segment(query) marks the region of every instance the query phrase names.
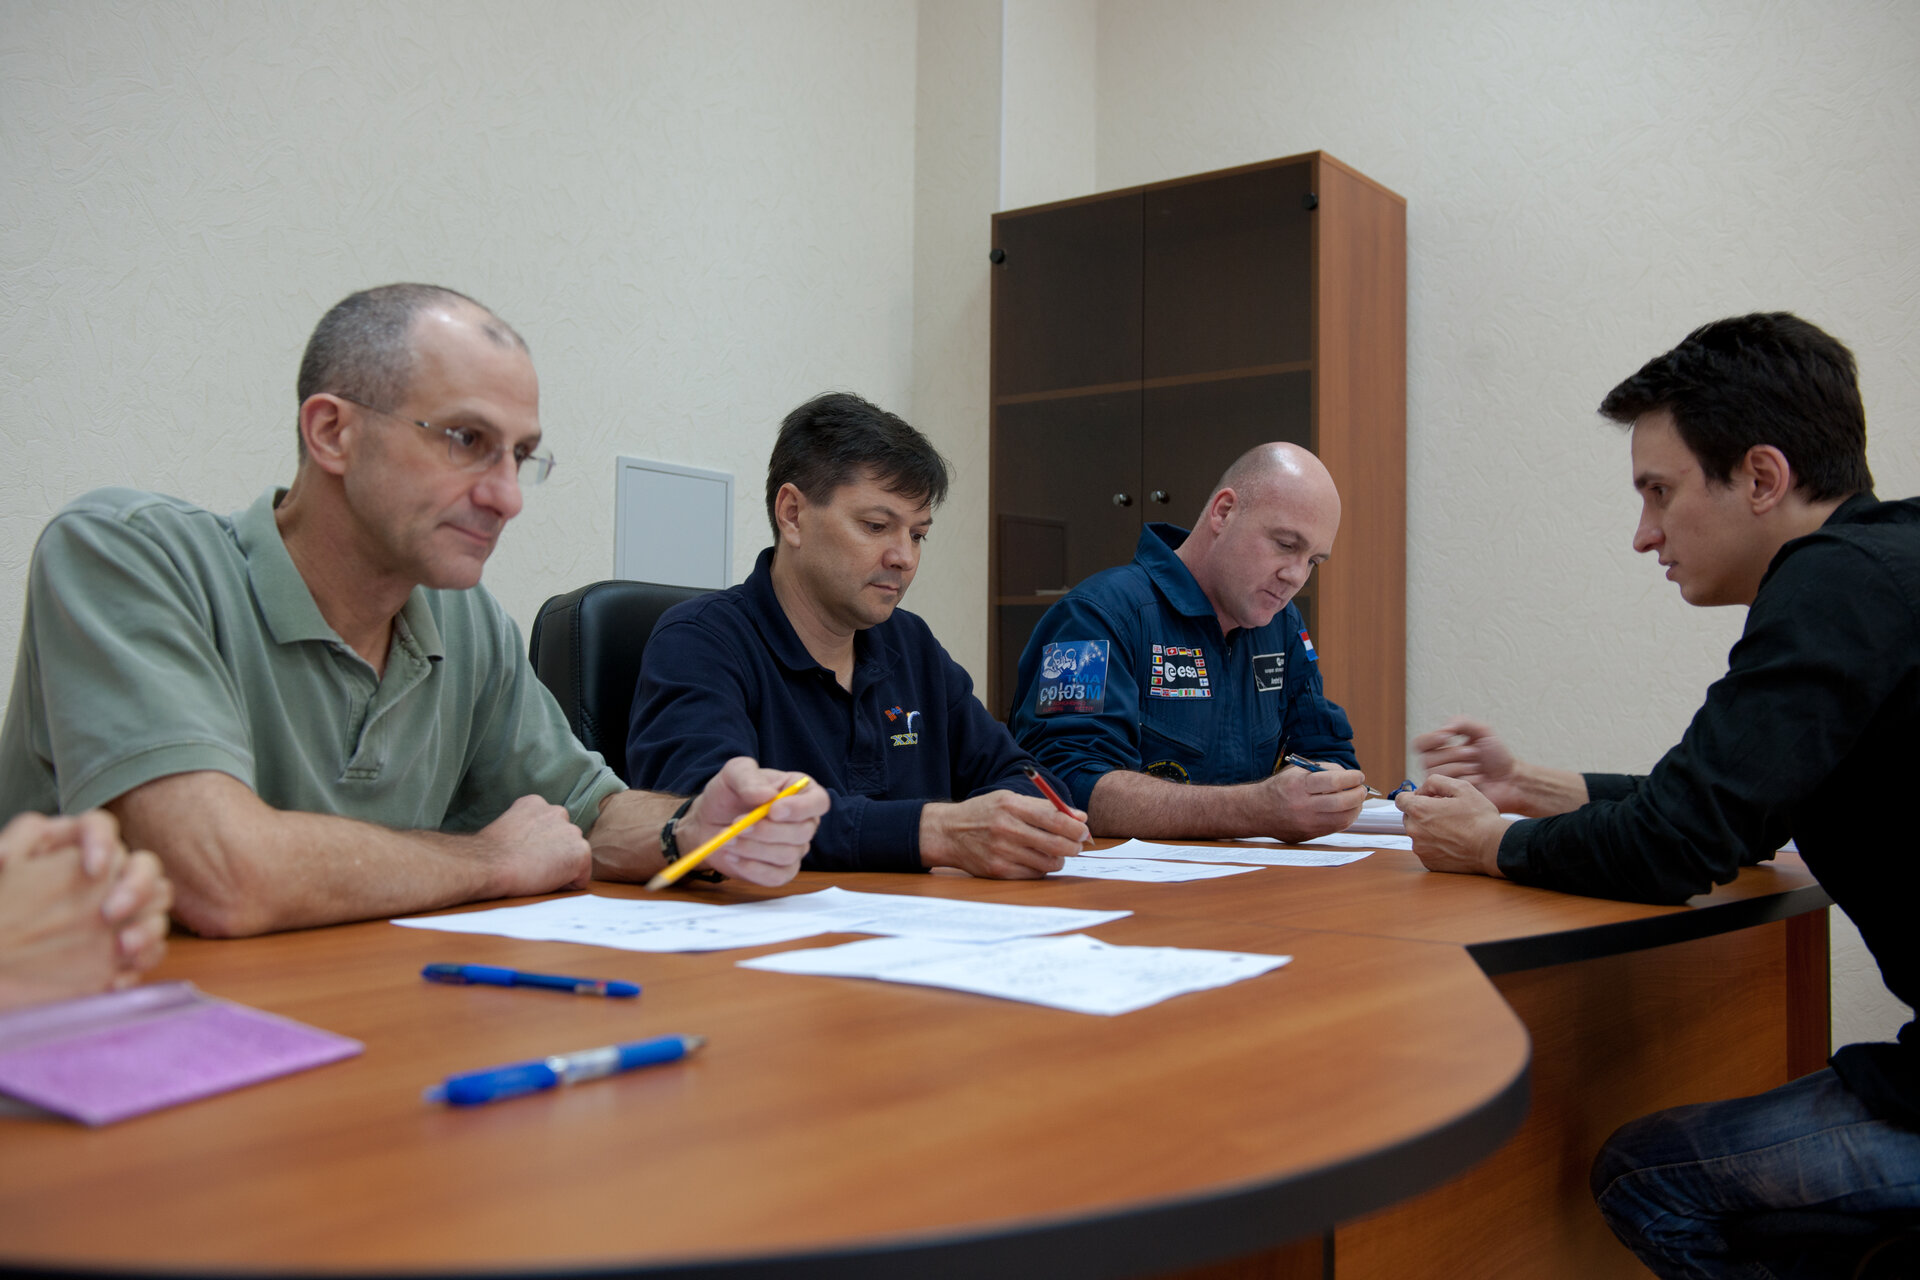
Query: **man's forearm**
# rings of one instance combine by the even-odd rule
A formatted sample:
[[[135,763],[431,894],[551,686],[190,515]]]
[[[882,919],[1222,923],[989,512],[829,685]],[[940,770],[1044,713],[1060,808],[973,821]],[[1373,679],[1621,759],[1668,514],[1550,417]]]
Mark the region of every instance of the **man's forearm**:
[[[1514,811],[1530,817],[1545,817],[1573,811],[1588,803],[1589,795],[1585,780],[1581,773],[1523,763],[1516,764],[1510,783],[1518,803]]]
[[[109,803],[129,843],[155,851],[176,886],[174,917],[194,932],[213,937],[234,937],[424,911],[492,897],[552,891],[570,879],[558,873],[532,876],[481,837],[395,830],[346,818],[273,809],[237,780],[218,773],[193,773],[155,780]]]
[[[644,791],[631,790],[613,793],[602,802],[597,820],[589,833],[595,879],[643,882],[658,872],[665,864],[660,837],[661,829],[686,799],[680,797]],[[714,834],[714,830],[697,826],[683,818],[675,835],[680,854],[690,853],[700,842]]]
[[[1103,775],[1094,785],[1087,807],[1089,828],[1096,837],[1138,837],[1230,838],[1272,833],[1260,829],[1270,823],[1271,801],[1263,798],[1261,783],[1226,786],[1199,786],[1168,781],[1138,772],[1114,770]]]

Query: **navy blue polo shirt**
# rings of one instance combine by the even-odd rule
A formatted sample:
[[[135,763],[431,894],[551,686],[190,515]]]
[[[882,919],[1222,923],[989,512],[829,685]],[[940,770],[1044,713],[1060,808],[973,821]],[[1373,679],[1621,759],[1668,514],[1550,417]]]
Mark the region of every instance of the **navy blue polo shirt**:
[[[1213,606],[1176,553],[1188,532],[1170,524],[1148,523],[1141,533],[1133,563],[1092,575],[1055,603],[1042,618],[1020,658],[1011,727],[1019,743],[1071,788],[1073,803],[1085,809],[1097,779],[1114,769],[1141,771],[1174,781],[1219,785],[1247,783],[1270,775],[1285,752],[1357,768],[1346,712],[1325,697],[1317,657],[1298,611],[1291,603],[1264,626],[1222,634]]]
[[[771,583],[772,548],[766,549],[744,584],[683,602],[665,613],[646,646],[632,713],[627,758],[633,786],[677,794],[694,794],[732,757],[747,754],[769,768],[805,771],[832,793],[832,806],[816,833],[805,867],[818,870],[920,871],[919,826],[922,807],[1004,788],[1036,795],[1019,768],[1031,759],[973,695],[971,680],[915,614],[897,608],[887,621],[856,634],[851,693],[810,655],[781,608]]]

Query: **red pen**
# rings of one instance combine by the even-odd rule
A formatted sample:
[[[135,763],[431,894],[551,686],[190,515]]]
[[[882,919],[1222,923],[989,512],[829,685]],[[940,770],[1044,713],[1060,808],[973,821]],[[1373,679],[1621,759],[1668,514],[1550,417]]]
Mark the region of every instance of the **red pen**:
[[[1035,766],[1029,762],[1024,762],[1019,766],[1025,775],[1059,811],[1069,816],[1073,816],[1070,808],[1054,790]]]

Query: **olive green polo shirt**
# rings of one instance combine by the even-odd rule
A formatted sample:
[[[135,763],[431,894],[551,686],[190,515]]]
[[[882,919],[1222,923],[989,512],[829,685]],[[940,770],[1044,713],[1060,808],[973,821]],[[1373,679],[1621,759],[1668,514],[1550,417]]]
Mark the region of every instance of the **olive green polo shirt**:
[[[122,488],[88,493],[56,515],[42,534],[32,559],[22,641],[0,740],[0,819],[26,810],[75,812],[97,807],[157,777],[210,769],[234,776],[276,809],[338,815],[402,829],[472,832],[530,793],[565,806],[581,829],[591,829],[602,801],[624,784],[572,736],[562,712],[531,670],[517,627],[486,590],[414,590],[396,619],[385,673],[380,676],[327,625],[280,538],[273,511],[281,492],[271,490],[245,511],[226,518],[174,499]]]

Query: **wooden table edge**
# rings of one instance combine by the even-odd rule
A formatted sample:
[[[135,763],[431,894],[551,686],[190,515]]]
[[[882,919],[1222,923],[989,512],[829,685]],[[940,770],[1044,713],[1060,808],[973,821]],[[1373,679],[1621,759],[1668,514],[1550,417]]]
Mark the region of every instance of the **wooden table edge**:
[[[373,1277],[565,1277],[580,1280],[642,1275],[649,1280],[883,1280],[966,1280],[987,1273],[1003,1280],[1049,1280],[1065,1273],[1087,1278],[1140,1276],[1243,1256],[1327,1232],[1337,1223],[1385,1207],[1441,1183],[1490,1155],[1517,1130],[1528,1110],[1531,1053],[1501,1089],[1437,1127],[1333,1165],[1181,1198],[1120,1205],[1108,1211],[1002,1223],[971,1231],[926,1233],[783,1254],[622,1263],[441,1269],[303,1269],[297,1266],[121,1269],[0,1260],[0,1277],[46,1276],[74,1280],[148,1274],[184,1280],[369,1280]]]
[[[1622,954],[1732,932],[1797,916],[1834,905],[1832,900],[1816,882],[1763,896],[1709,904],[1647,917],[1565,930],[1464,944],[1467,951],[1489,977],[1548,966]]]

